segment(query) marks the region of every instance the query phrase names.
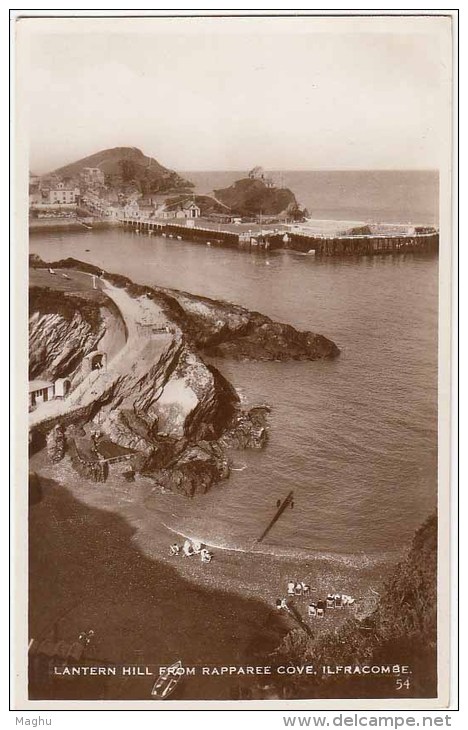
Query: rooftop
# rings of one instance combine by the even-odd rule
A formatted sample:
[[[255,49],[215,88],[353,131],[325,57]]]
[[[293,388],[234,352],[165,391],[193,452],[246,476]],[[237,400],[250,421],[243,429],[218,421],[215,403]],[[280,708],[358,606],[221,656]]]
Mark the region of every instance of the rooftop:
[[[31,380],[33,381],[29,381],[29,393],[46,388],[53,386],[53,382],[44,380]]]

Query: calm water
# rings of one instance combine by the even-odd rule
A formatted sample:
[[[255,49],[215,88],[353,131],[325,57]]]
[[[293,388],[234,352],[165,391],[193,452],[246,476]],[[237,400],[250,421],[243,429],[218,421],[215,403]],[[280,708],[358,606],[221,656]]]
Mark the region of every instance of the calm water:
[[[436,504],[437,444],[437,305],[438,263],[436,257],[378,257],[355,260],[320,259],[293,253],[252,254],[118,231],[33,235],[30,250],[49,260],[72,256],[126,275],[137,282],[173,287],[236,302],[301,328],[317,331],[336,341],[343,354],[334,362],[290,363],[216,363],[249,404],[266,401],[273,405],[270,444],[262,452],[235,452],[234,459],[237,469],[228,481],[210,493],[191,502],[169,497],[159,508],[165,523],[216,545],[246,548],[261,532],[275,510],[276,499],[295,489],[295,509],[287,511],[267,538],[266,550],[290,550],[374,558],[393,553],[404,544]]]
[[[435,226],[438,222],[439,188],[438,173],[434,171],[285,171],[272,173],[275,182],[291,189],[299,202],[306,207],[312,217],[337,220],[359,220],[373,222],[427,223]],[[182,174],[196,184],[196,192],[205,193],[231,185],[236,180],[247,175],[246,171],[229,171],[199,172],[187,171]]]

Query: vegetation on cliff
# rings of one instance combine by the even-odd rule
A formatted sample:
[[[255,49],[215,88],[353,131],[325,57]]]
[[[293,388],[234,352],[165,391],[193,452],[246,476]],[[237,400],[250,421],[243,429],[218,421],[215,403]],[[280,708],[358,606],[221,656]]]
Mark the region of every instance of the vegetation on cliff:
[[[104,150],[57,169],[52,173],[62,178],[77,178],[85,167],[99,168],[104,173],[106,185],[116,188],[120,188],[126,185],[133,184],[144,194],[167,192],[173,190],[190,188],[194,185],[180,176],[175,172],[165,167],[152,157],[147,156],[139,149],[132,147],[119,147]]]
[[[78,311],[85,321],[93,328],[98,328],[101,323],[100,309],[96,301],[96,296],[93,301],[88,298],[65,293],[62,291],[48,287],[32,286],[29,289],[29,315],[31,316],[35,313],[42,315],[51,313],[60,315],[64,319],[69,322],[74,318]],[[104,297],[100,297],[104,301]]]
[[[287,677],[287,685],[278,677],[277,688],[279,696],[296,698],[331,697],[436,697],[437,684],[437,517],[433,514],[416,533],[407,556],[397,565],[392,575],[382,588],[377,607],[365,620],[350,619],[338,631],[313,639],[300,629],[289,632],[273,656],[274,663],[312,664],[320,670],[319,674],[300,678]],[[411,674],[402,675],[402,682],[409,681],[398,691],[395,675],[379,675],[341,674],[325,676],[321,674],[321,666],[349,666],[353,667],[367,665],[408,665]]]
[[[227,188],[214,190],[216,198],[229,207],[233,213],[243,216],[255,216],[259,215],[274,216],[291,209],[297,209],[298,205],[295,197],[291,190],[284,188],[269,187],[262,179],[243,178]]]

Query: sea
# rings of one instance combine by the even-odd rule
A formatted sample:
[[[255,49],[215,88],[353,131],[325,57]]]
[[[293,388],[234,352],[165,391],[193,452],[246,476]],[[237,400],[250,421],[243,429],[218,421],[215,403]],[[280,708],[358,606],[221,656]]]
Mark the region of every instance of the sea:
[[[31,235],[30,250],[48,261],[71,256],[127,276],[136,282],[175,288],[240,304],[302,329],[321,333],[338,344],[342,355],[330,362],[236,362],[224,359],[212,361],[235,387],[244,405],[271,404],[270,441],[263,451],[232,451],[233,470],[229,479],[207,493],[192,500],[158,497],[156,512],[165,526],[219,548],[323,557],[358,565],[394,560],[408,545],[415,531],[437,506],[437,371],[438,255],[409,254],[353,258],[321,258],[289,251],[249,252],[167,239],[118,229],[81,232],[44,232]],[[438,176],[432,172],[289,172],[278,173],[315,218],[364,221],[438,224]],[[183,173],[196,183],[197,191],[206,192],[229,184],[240,176],[237,172],[189,173]],[[275,512],[277,500],[294,490],[294,507],[286,510],[262,543],[255,543]],[[148,505],[148,519],[154,521],[156,505]]]

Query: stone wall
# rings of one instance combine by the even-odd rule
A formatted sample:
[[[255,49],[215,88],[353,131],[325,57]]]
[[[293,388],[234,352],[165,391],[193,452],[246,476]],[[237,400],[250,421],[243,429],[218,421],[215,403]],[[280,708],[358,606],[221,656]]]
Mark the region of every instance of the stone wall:
[[[68,443],[70,456],[73,467],[77,473],[81,476],[96,482],[104,482],[107,480],[108,472],[108,467],[106,462],[98,460],[92,460],[83,456],[79,451],[73,438],[70,438]]]

